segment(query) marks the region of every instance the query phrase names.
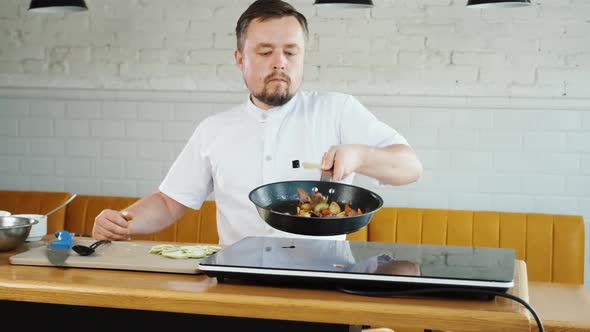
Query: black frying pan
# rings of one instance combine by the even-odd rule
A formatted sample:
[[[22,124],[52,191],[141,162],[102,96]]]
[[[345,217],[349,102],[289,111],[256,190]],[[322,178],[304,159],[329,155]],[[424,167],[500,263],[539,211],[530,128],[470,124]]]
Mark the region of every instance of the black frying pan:
[[[323,181],[286,181],[262,185],[251,191],[249,195],[250,200],[254,203],[261,218],[271,226],[282,231],[296,234],[322,236],[347,234],[355,231],[367,225],[375,212],[382,207],[383,201],[381,197],[372,191],[352,185]],[[297,188],[301,188],[310,195],[313,188],[317,188],[322,195],[329,196],[329,202],[336,201],[342,206],[348,202],[353,209],[360,208],[364,214],[348,217],[304,217],[295,215],[299,200]],[[329,195],[330,189],[335,191]]]

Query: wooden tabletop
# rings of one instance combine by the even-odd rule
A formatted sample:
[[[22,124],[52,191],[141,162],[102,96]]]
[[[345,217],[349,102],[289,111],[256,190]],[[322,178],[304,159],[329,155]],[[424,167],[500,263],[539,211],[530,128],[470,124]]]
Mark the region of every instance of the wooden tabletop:
[[[546,332],[590,332],[590,295],[587,289],[582,285],[565,284],[541,282],[530,282],[528,287],[529,289],[529,302],[534,308],[543,321]]]
[[[390,298],[357,296],[331,290],[308,289],[226,283],[217,283],[216,279],[201,275],[193,275],[151,272],[11,265],[8,257],[27,249],[22,247],[18,251],[0,253],[0,300],[5,300],[132,309],[256,318],[357,325],[368,325],[376,327],[411,327],[457,331],[529,331],[535,323],[524,307],[513,301],[500,297],[490,300],[434,298]],[[525,262],[516,261],[515,286],[508,292],[528,300]]]

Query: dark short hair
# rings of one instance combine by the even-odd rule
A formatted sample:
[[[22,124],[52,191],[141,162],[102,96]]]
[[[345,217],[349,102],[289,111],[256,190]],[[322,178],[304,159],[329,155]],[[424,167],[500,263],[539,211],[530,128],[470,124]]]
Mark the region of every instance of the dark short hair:
[[[308,35],[308,28],[307,21],[304,15],[299,12],[290,4],[280,0],[256,0],[244,11],[238,20],[236,26],[237,48],[241,51],[243,47],[243,43],[247,29],[252,21],[257,20],[264,21],[269,19],[287,17],[291,16],[296,18],[300,24],[304,32],[306,39]]]

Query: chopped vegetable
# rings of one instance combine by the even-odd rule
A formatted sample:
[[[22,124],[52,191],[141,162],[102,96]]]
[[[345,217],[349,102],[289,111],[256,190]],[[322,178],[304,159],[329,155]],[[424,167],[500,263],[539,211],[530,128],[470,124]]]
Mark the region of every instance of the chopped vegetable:
[[[150,254],[158,254],[170,258],[180,259],[195,258],[203,258],[207,257],[220,250],[222,247],[215,245],[186,245],[180,246],[169,244],[161,244],[157,245],[154,245],[149,251]]]
[[[336,215],[341,212],[341,209],[339,205],[334,201],[332,202],[331,202],[328,209],[329,209],[330,213]]]
[[[361,209],[352,209],[348,203],[346,203],[343,210],[337,201],[328,202],[328,197],[322,195],[319,191],[314,191],[310,196],[301,188],[297,188],[299,199],[299,203],[296,210],[298,216],[309,217],[349,217],[359,215],[363,213]]]

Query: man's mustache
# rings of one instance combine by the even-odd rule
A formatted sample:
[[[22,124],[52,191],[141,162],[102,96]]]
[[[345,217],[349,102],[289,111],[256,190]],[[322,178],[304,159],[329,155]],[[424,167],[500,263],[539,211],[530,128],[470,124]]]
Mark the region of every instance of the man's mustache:
[[[271,81],[276,79],[280,79],[284,80],[288,83],[290,83],[290,78],[287,74],[281,73],[277,73],[279,74],[272,74],[266,77],[264,81],[267,83]]]

